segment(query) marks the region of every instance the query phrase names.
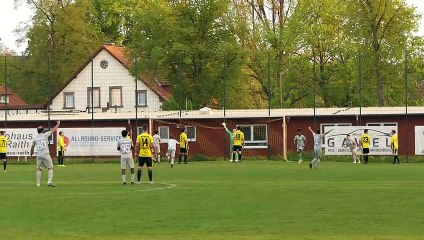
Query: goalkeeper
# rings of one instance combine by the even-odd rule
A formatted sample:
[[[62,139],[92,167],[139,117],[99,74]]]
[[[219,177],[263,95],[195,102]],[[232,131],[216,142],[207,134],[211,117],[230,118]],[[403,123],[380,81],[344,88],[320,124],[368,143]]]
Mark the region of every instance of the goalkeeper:
[[[229,134],[230,138],[230,142],[229,140],[230,146],[229,144],[230,150],[230,161],[232,162],[236,160],[237,159],[233,159],[233,141],[234,133],[236,130],[237,129],[233,129],[232,132],[226,127],[226,123],[224,121],[222,124],[228,134]]]

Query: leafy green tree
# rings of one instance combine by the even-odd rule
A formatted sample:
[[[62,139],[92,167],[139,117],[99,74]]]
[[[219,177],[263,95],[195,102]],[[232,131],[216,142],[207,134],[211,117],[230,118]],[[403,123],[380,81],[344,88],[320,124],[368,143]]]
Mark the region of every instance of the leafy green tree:
[[[241,69],[243,62],[243,55],[242,50],[230,29],[228,1],[222,0],[162,1],[151,1],[143,10],[134,16],[133,25],[129,38],[131,40],[129,44],[133,50],[133,54],[139,56],[142,69],[158,76],[169,79],[173,87],[174,99],[179,107],[183,108],[187,103],[195,109],[209,105],[215,101],[220,107],[225,103],[227,107],[238,107],[241,103],[238,96],[240,93],[239,89],[242,84]],[[224,98],[224,89],[227,97]]]
[[[21,77],[17,77],[16,81],[24,81],[29,90],[20,88],[15,89],[17,93],[30,103],[38,103],[45,102],[50,98],[51,94],[59,88],[84,61],[100,46],[104,39],[102,34],[96,26],[91,23],[92,4],[90,0],[61,0],[57,1],[51,0],[28,0],[23,4],[27,4],[35,10],[35,14],[32,20],[31,26],[27,31],[22,33],[28,40],[28,46],[26,50],[27,59],[22,64],[20,70]]]
[[[371,74],[368,80],[370,84],[376,91],[377,105],[382,106],[393,103],[392,99],[397,99],[394,94],[399,95],[398,88],[401,77],[392,74],[393,68],[397,66],[396,62],[401,62],[404,58],[404,52],[411,38],[412,31],[417,28],[418,16],[414,8],[406,5],[405,1],[399,0],[379,0],[375,1],[367,0],[349,0],[350,12],[349,19],[351,24],[352,34],[356,35],[357,42],[362,48],[365,53],[364,57],[369,57],[366,61],[370,67],[369,71]]]

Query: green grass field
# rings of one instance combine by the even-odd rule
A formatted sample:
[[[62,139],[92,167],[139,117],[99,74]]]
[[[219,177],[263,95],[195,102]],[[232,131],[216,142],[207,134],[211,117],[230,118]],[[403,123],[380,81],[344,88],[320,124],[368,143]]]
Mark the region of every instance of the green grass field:
[[[55,178],[56,188],[48,188],[46,184],[47,172],[43,170],[43,184],[41,188],[35,188],[35,165],[10,165],[6,174],[0,173],[0,239],[288,239],[424,239],[424,164],[406,164],[394,165],[385,163],[364,165],[348,163],[322,162],[320,169],[310,170],[305,162],[301,166],[294,162],[268,161],[247,161],[238,165],[222,161],[195,163],[179,165],[172,169],[165,162],[154,166],[154,185],[146,184],[147,174],[143,172],[144,183],[135,186],[121,184],[119,164],[72,164],[65,168],[55,168]]]

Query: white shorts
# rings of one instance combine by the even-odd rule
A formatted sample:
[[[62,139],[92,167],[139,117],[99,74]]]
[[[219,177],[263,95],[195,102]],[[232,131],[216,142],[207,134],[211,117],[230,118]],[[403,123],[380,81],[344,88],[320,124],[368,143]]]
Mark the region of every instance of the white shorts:
[[[175,156],[176,150],[174,149],[168,149],[167,154],[166,155],[170,158],[172,159],[176,157]]]
[[[303,152],[304,148],[303,147],[299,147],[298,149],[297,147],[297,151],[298,153]]]
[[[158,153],[159,155],[160,151],[160,144],[154,144],[154,148],[157,154]]]
[[[37,169],[42,169],[43,167],[48,168],[53,168],[53,165],[52,160],[49,154],[44,154],[36,157],[37,167]]]
[[[127,157],[121,156],[121,169],[126,169],[127,165],[128,164],[130,168],[130,169],[134,168],[134,161],[132,157]]]

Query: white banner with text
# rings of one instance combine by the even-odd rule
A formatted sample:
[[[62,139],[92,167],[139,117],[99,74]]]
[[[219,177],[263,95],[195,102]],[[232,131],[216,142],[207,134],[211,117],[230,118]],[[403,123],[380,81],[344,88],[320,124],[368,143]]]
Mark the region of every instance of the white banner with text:
[[[126,128],[123,127],[121,128],[58,128],[57,135],[60,131],[64,131],[66,149],[65,156],[118,156],[120,151],[117,151],[117,141],[122,137],[120,132]]]
[[[6,133],[5,135],[8,140],[7,149],[7,156],[13,156],[11,157],[22,156],[30,156],[30,151],[34,137],[37,135],[37,130],[34,128],[23,128],[19,129],[5,129]]]
[[[355,142],[359,145],[361,136],[364,132],[364,129],[368,129],[368,133],[371,137],[370,146],[370,155],[392,155],[391,144],[391,131],[395,129],[397,133],[397,126],[329,126],[324,128],[324,132],[332,131],[325,136],[325,141],[324,145],[325,149],[325,155],[351,155],[350,150],[347,146],[347,135],[348,133]]]
[[[415,126],[415,155],[424,155],[424,126]]]

